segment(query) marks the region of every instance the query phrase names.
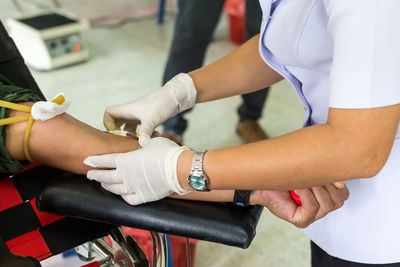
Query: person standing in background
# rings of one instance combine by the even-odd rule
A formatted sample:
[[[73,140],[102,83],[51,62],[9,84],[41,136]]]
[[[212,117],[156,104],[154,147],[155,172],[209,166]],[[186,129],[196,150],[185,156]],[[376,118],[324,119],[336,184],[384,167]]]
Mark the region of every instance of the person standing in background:
[[[202,66],[204,61],[206,50],[211,41],[226,0],[178,0],[179,10],[176,20],[174,36],[163,77],[163,85],[177,74],[189,72]],[[268,94],[269,87],[252,93],[242,95],[242,103],[238,109],[239,121],[237,127],[237,131],[245,143],[255,142],[268,138],[266,134],[257,121],[261,116],[265,101]],[[246,18],[245,22],[246,34],[246,40],[259,33],[261,22],[262,12],[258,1],[250,0],[246,0]],[[176,142],[181,143],[183,134],[187,127],[188,123],[184,117],[185,111],[167,120],[163,125],[164,129],[163,136],[168,138]]]

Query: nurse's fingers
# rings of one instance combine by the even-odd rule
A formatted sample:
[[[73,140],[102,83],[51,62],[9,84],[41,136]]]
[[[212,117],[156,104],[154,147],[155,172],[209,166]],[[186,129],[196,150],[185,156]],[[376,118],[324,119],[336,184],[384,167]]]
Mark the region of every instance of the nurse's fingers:
[[[334,201],[332,200],[330,195],[327,189],[323,186],[315,186],[317,187],[312,187],[311,189],[314,194],[314,195],[318,202],[319,206],[319,207],[318,211],[315,217],[315,221],[323,217],[328,213],[334,210],[335,210],[335,208]]]
[[[113,184],[101,183],[101,186],[108,191],[118,195],[122,195],[131,194],[135,192],[130,191],[128,187],[123,184]]]
[[[324,186],[327,190],[329,193],[330,197],[332,200],[334,205],[334,209],[337,209],[343,206],[345,201],[348,199],[349,195],[349,191],[347,187],[345,186],[342,188],[338,189],[335,185],[330,184]]]
[[[311,224],[314,221],[317,214],[319,210],[319,204],[314,194],[311,189],[296,189],[298,190],[294,190],[294,191],[300,198],[302,202],[302,206],[297,206],[297,208],[293,217],[292,223],[297,227],[302,228],[304,228]]]
[[[143,147],[147,145],[145,144],[148,144],[151,138],[152,132],[153,134],[154,129],[144,124],[139,124],[136,129],[136,133],[139,139],[138,141],[140,146]]]
[[[337,189],[341,189],[347,186],[346,185],[344,182],[334,182],[333,184]]]
[[[85,164],[94,168],[104,168],[102,169],[109,168],[116,168],[117,163],[118,159],[123,153],[114,153],[112,154],[108,154],[96,156],[90,156],[86,158],[83,162]]]
[[[116,170],[89,170],[87,174],[87,178],[90,180],[95,180],[99,182],[110,184],[121,184],[123,183],[122,178],[118,177],[116,174]]]
[[[133,205],[137,205],[142,204],[145,202],[136,194],[128,194],[126,195],[121,195],[121,196],[128,204]]]

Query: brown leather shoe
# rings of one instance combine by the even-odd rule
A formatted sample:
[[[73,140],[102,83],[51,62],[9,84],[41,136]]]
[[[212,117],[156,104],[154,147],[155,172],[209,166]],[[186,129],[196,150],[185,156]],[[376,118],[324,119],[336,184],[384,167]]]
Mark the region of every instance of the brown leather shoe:
[[[179,145],[183,145],[183,141],[181,137],[173,133],[169,132],[165,132],[163,133],[158,136],[167,138],[176,143]]]
[[[237,132],[241,137],[242,138],[244,143],[250,143],[268,139],[268,137],[264,130],[261,127],[257,121],[258,120],[245,120],[237,125]]]

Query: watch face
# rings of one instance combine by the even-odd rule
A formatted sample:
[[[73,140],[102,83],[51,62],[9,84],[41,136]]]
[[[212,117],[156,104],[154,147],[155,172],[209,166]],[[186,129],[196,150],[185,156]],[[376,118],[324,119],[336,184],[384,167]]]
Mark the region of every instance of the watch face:
[[[205,181],[204,177],[198,176],[193,176],[193,175],[188,178],[189,185],[190,184],[193,188],[193,189],[197,190],[201,190],[201,191],[206,189],[206,179]]]

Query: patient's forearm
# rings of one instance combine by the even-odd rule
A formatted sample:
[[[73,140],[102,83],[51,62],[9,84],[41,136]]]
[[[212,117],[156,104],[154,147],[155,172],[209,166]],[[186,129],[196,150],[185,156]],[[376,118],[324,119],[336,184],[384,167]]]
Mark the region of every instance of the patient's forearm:
[[[34,122],[29,141],[29,147],[30,153],[34,161],[58,168],[78,173],[85,174],[91,168],[83,164],[83,160],[90,155],[97,155],[109,153],[126,152],[134,150],[138,148],[138,144],[136,140],[120,136],[116,136],[102,132],[79,121],[66,113],[44,122],[39,120]],[[20,160],[26,159],[23,152],[23,137],[26,126],[26,121],[14,124],[8,125],[6,132],[6,148],[11,157]],[[21,115],[20,111],[10,111],[10,117]],[[34,103],[20,103],[32,105]]]

